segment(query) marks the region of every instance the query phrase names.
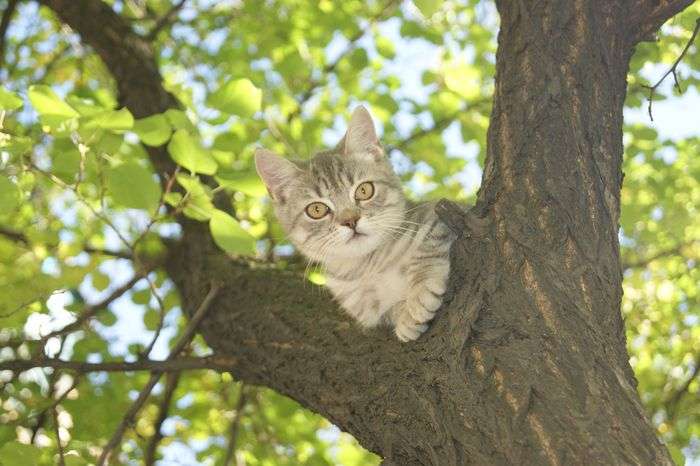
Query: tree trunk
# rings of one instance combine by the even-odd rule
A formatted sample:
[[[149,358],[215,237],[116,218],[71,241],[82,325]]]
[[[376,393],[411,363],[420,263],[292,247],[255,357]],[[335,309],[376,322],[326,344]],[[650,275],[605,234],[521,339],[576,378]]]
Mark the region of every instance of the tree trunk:
[[[628,65],[634,44],[692,1],[532,1],[497,2],[502,24],[499,35],[494,105],[488,137],[488,157],[476,208],[465,215],[448,203],[440,203],[440,214],[460,235],[453,248],[451,285],[444,304],[430,330],[416,342],[402,345],[387,330],[361,331],[321,292],[291,272],[231,261],[213,245],[204,224],[183,220],[183,243],[170,246],[167,270],[179,288],[185,310],[195,307],[215,280],[226,284],[200,331],[214,351],[236,359],[230,370],[239,380],[272,387],[326,417],[393,465],[605,464],[673,464],[644,415],[628,360],[620,311],[621,272],[617,239],[622,152],[622,115]],[[109,31],[120,19],[106,5],[94,0],[44,0],[102,56],[117,80],[122,99],[137,116],[158,112],[173,102],[162,88],[149,46],[123,30]],[[170,163],[163,149],[150,152],[160,172]],[[115,52],[124,36],[135,45],[126,59]],[[149,80],[147,99],[141,86],[130,85],[138,77]],[[144,78],[138,61],[144,61],[149,74]]]

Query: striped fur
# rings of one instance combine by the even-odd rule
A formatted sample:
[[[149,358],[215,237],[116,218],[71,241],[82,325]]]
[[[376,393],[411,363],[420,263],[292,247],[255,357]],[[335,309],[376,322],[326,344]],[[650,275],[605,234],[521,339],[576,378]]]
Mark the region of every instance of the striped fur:
[[[392,325],[398,338],[403,341],[414,340],[422,334],[440,306],[449,273],[449,249],[454,238],[449,230],[436,216],[433,203],[413,204],[404,197],[400,181],[380,147],[368,112],[361,107],[354,112],[345,137],[336,149],[319,153],[307,161],[289,161],[262,149],[256,153],[256,165],[271,194],[277,216],[293,244],[312,261],[320,263],[325,270],[328,287],[340,305],[364,327],[373,327],[382,323]],[[311,202],[322,202],[330,208],[329,214],[320,219],[312,219],[304,210]],[[373,183],[374,195],[366,201],[355,201],[355,191],[360,184],[367,181]],[[342,224],[348,216],[358,219],[354,228]]]

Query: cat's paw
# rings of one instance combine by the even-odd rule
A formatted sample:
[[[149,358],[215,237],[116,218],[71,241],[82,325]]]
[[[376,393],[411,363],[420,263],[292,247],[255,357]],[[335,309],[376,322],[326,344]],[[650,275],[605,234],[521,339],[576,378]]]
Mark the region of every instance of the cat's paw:
[[[358,313],[354,315],[355,318],[360,325],[365,328],[372,328],[377,326],[381,321],[383,313],[376,309],[370,308],[364,308]]]
[[[431,287],[425,286],[416,291],[407,303],[407,309],[412,318],[419,323],[426,323],[433,319],[437,310],[439,309],[442,303],[442,297],[445,291],[444,284],[440,287],[436,286]]]
[[[428,326],[426,323],[416,321],[411,315],[406,307],[405,302],[395,322],[395,333],[400,341],[405,342],[416,340],[417,338],[427,330]]]

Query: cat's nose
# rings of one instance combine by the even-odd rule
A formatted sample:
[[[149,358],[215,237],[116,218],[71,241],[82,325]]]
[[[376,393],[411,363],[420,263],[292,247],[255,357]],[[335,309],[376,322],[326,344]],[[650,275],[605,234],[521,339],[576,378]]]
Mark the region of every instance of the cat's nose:
[[[360,218],[359,212],[350,209],[346,209],[341,211],[339,217],[339,224],[355,230],[355,229]]]
[[[357,224],[358,218],[350,218],[341,222],[341,225],[348,227],[354,230],[355,229]]]

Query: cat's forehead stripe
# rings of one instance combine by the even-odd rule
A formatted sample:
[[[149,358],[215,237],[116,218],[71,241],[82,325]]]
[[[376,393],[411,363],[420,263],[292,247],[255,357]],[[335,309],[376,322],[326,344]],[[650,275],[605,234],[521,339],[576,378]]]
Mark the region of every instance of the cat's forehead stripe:
[[[314,186],[322,189],[327,194],[344,186],[353,184],[354,178],[352,171],[347,165],[347,161],[335,154],[327,153],[321,153],[310,162],[309,170],[312,182]]]

